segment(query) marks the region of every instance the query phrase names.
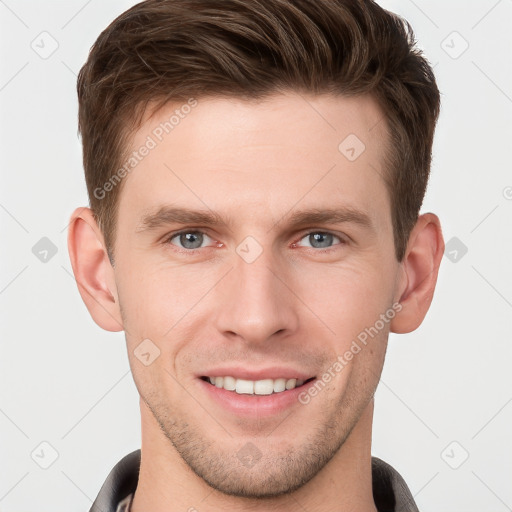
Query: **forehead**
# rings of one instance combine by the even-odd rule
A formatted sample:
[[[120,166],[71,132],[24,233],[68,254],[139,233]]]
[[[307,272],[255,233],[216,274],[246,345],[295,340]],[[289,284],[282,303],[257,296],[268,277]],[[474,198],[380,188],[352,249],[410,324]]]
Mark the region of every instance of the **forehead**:
[[[306,207],[335,207],[339,205],[367,210],[369,214],[378,217],[390,207],[383,178],[384,172],[383,164],[387,140],[386,124],[377,102],[369,96],[360,97],[309,96],[291,93],[273,95],[262,101],[250,101],[234,98],[206,98],[169,104],[146,118],[134,135],[130,148],[133,164],[124,180],[119,209],[126,214],[146,212],[170,204],[213,210],[231,215],[245,211],[261,218],[267,215],[275,219],[299,205]]]

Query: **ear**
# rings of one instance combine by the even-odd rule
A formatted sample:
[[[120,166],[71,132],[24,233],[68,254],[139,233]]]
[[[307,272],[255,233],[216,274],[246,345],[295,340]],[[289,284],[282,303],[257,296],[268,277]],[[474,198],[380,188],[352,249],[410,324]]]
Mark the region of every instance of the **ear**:
[[[123,327],[113,269],[107,254],[103,236],[90,208],[81,207],[76,209],[71,215],[68,232],[68,248],[72,267],[81,297],[93,319],[99,326],[108,331],[122,331]]]
[[[439,219],[435,214],[427,213],[419,217],[410,235],[405,256],[401,263],[401,277],[397,293],[397,301],[401,304],[402,308],[392,320],[390,326],[391,332],[400,333],[405,333],[413,331],[421,324],[431,304],[437,279],[439,268],[444,251],[444,242]]]

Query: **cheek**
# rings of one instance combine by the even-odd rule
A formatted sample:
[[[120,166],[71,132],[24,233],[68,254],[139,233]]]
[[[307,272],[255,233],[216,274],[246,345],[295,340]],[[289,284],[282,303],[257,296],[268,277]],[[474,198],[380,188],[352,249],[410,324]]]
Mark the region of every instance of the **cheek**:
[[[124,266],[131,270],[123,272],[123,268],[119,268],[120,281],[118,291],[123,313],[126,329],[141,336],[161,338],[182,318],[186,316],[205,293],[203,288],[208,287],[208,283],[195,277],[193,273],[186,269],[166,268],[156,265],[142,265],[139,261]]]
[[[314,280],[301,277],[298,296],[305,297],[304,302],[330,329],[339,343],[347,343],[365,329],[372,327],[375,323],[391,306],[389,302],[392,284],[384,271],[367,266],[363,269],[350,268],[328,269],[322,274],[316,271]]]

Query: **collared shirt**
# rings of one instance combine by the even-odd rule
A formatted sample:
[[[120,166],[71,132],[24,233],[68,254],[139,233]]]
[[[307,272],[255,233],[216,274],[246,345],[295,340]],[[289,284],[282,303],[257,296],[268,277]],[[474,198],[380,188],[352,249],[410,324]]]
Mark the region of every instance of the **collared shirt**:
[[[140,465],[140,450],[136,450],[125,457],[117,463],[108,476],[91,508],[90,512],[130,512],[130,508],[137,485]],[[419,512],[409,488],[399,473],[391,466],[377,457],[372,457],[372,478],[373,496],[378,512]]]

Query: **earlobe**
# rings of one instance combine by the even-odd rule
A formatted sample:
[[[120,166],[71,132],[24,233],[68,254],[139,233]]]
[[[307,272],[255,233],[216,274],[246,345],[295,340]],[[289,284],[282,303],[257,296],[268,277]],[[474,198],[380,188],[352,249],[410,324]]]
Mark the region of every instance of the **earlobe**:
[[[123,328],[113,271],[105,248],[102,234],[90,209],[81,207],[75,210],[71,215],[68,233],[68,248],[72,267],[81,297],[93,319],[99,326],[108,331],[121,331]]]
[[[435,214],[428,213],[420,216],[410,236],[405,256],[401,264],[402,278],[399,285],[397,301],[401,304],[402,308],[392,321],[390,327],[392,332],[399,333],[405,333],[413,331],[421,324],[431,304],[437,280],[438,272],[444,251],[444,242],[439,219]]]

